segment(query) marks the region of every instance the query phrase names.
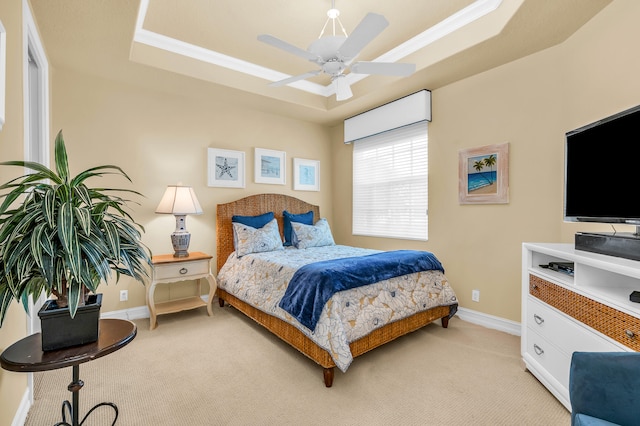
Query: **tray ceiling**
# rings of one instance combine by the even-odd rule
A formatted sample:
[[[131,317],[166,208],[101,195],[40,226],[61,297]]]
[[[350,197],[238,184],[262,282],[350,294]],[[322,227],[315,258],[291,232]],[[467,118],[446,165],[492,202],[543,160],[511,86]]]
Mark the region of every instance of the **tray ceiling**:
[[[549,2],[534,0],[399,0],[388,1],[356,0],[335,0],[341,22],[349,34],[368,12],[382,14],[390,25],[359,53],[357,60],[374,61],[382,57],[384,61],[416,63],[416,73],[409,77],[350,75],[354,97],[337,102],[328,76],[321,75],[283,87],[269,87],[269,82],[317,69],[315,64],[256,40],[259,34],[269,34],[303,49],[318,37],[331,7],[331,0],[232,0],[222,1],[200,0],[66,0],[62,2],[30,0],[52,67],[98,75],[160,90],[181,93],[187,96],[215,96],[224,101],[245,104],[311,121],[329,124],[377,105],[424,88],[433,90],[460,79],[487,70],[562,42],[608,4],[612,0],[556,0]]]

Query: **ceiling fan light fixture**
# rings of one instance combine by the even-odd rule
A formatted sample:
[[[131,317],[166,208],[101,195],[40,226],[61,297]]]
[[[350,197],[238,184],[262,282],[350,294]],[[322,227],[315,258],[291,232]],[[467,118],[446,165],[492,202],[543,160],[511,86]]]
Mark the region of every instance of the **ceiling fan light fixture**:
[[[333,78],[333,82],[335,87],[336,97],[336,101],[342,101],[351,98],[353,95],[349,84],[346,80],[346,77],[343,73],[334,77]]]
[[[308,48],[304,50],[268,34],[258,35],[259,40],[312,62],[322,69],[318,72],[309,72],[289,77],[269,84],[275,87],[291,84],[323,72],[331,78],[337,102],[353,97],[350,84],[358,80],[351,78],[347,81],[343,72],[348,68],[352,67],[352,61],[356,58],[363,48],[382,32],[390,24],[383,15],[373,13],[369,13],[363,18],[350,35],[348,35],[338,17],[340,13],[335,7],[335,0],[332,0],[332,7],[327,13],[328,17],[318,39],[311,43]],[[375,74],[397,76],[407,76],[415,72],[415,65],[380,62],[361,62],[355,64],[355,72],[353,77],[358,73],[363,74]],[[332,35],[323,35],[329,23],[331,23]],[[339,24],[344,36],[336,36],[336,24]]]

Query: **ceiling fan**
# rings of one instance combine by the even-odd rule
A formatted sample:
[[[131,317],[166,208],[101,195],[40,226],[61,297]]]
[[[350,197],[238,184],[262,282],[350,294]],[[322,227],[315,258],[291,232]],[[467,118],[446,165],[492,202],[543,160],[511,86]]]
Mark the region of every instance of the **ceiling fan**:
[[[324,25],[318,38],[308,48],[304,50],[270,35],[264,34],[258,36],[258,40],[308,60],[317,64],[321,68],[271,83],[270,86],[276,87],[285,85],[324,73],[330,76],[335,90],[337,102],[348,99],[352,96],[351,88],[345,77],[344,71],[348,68],[351,73],[397,76],[408,76],[415,72],[415,64],[384,62],[372,62],[360,61],[352,63],[364,47],[368,44],[390,24],[381,14],[368,13],[349,36],[338,18],[340,13],[335,7],[335,0],[332,0],[332,7],[327,13],[328,18]],[[332,35],[324,35],[325,30],[331,21],[333,30]],[[336,35],[336,22],[338,23],[344,35]]]

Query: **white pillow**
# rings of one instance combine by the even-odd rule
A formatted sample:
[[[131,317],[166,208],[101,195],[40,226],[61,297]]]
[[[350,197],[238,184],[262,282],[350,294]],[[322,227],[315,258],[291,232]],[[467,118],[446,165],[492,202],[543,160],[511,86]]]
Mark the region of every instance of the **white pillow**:
[[[233,223],[234,233],[236,238],[236,255],[239,257],[252,253],[266,252],[284,249],[278,227],[277,220],[275,218],[261,228],[256,229],[250,226],[235,222]]]
[[[308,225],[296,222],[291,223],[293,230],[292,243],[296,248],[301,249],[312,247],[317,247],[335,245],[333,237],[328,223],[326,219],[323,218],[318,220],[315,225]]]

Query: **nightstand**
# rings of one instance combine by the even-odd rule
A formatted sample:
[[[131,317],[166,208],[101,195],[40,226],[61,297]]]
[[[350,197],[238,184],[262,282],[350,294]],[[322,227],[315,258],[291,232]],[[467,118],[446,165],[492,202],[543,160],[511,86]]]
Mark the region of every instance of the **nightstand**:
[[[188,257],[177,258],[170,254],[157,255],[152,257],[152,279],[146,290],[147,303],[150,314],[150,331],[157,327],[156,317],[159,315],[173,313],[206,306],[208,315],[212,316],[212,303],[217,287],[217,283],[211,272],[211,262],[212,256],[201,252],[191,252]],[[167,301],[156,304],[154,300],[155,289],[158,284],[183,282],[188,280],[197,280],[197,295],[190,297]],[[207,303],[201,299],[201,278],[207,279],[210,289]]]

